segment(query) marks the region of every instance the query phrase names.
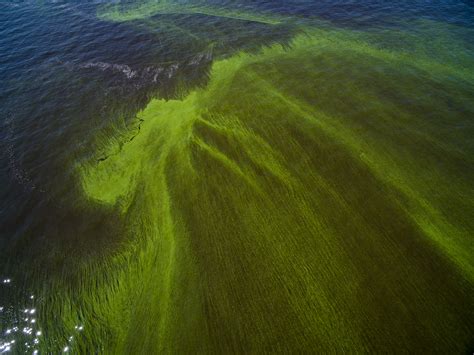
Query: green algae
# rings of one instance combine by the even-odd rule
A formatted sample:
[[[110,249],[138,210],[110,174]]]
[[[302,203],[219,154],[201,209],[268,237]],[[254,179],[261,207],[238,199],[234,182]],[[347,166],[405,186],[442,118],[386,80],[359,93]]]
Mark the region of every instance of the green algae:
[[[472,318],[473,247],[471,242],[473,205],[471,125],[465,113],[472,113],[473,75],[465,62],[438,60],[436,56],[424,55],[422,36],[409,52],[381,47],[373,36],[339,30],[307,30],[307,34],[296,37],[289,49],[276,45],[253,55],[242,53],[213,64],[208,85],[179,100],[154,99],[137,117],[143,121],[139,135],[122,146],[119,153],[81,168],[82,189],[91,202],[117,210],[130,238],[120,253],[89,273],[98,281],[102,269],[110,273],[91,294],[99,295],[92,308],[103,322],[104,342],[112,352],[186,352],[347,350],[352,351],[463,351],[469,341]]]
[[[365,137],[355,133],[346,118],[350,113],[334,107],[333,102],[324,102],[332,97],[332,91],[325,97],[313,87],[303,88],[315,93],[312,99],[321,101],[319,109],[294,94],[295,88],[290,81],[290,93],[281,92],[274,87],[286,87],[287,78],[275,76],[277,68],[282,70],[286,60],[297,61],[296,56],[303,57],[301,75],[309,75],[313,72],[316,78],[322,74],[311,68],[312,61],[321,60],[326,69],[339,65],[354,68],[352,63],[332,54],[328,57],[310,54],[322,47],[326,52],[341,46],[355,57],[362,56],[373,61],[374,67],[378,65],[389,66],[384,62],[391,61],[395,67],[403,60],[410,61],[411,70],[424,70],[439,76],[458,74],[459,80],[466,79],[464,68],[459,69],[422,59],[417,59],[371,47],[358,41],[341,40],[339,34],[320,32],[307,37],[300,37],[294,41],[292,50],[288,52],[278,47],[264,50],[257,56],[240,55],[233,59],[214,64],[213,72],[214,78],[206,89],[197,91],[181,101],[153,100],[147,109],[137,116],[145,122],[144,131],[118,157],[102,162],[94,170],[94,176],[85,183],[87,193],[103,202],[115,203],[121,194],[133,193],[135,187],[134,174],[142,170],[141,161],[149,161],[146,147],[149,133],[157,140],[162,135],[145,127],[154,126],[157,119],[170,121],[157,125],[171,137],[175,138],[175,130],[181,131],[182,120],[190,124],[197,119],[202,120],[201,110],[207,110],[218,102],[223,89],[233,84],[237,75],[249,76],[248,83],[262,82],[259,88],[269,96],[265,101],[275,100],[321,128],[338,142],[346,145],[349,150],[381,179],[401,190],[428,216],[432,217],[433,223],[445,218],[436,217],[437,210],[430,202],[429,192],[437,186],[445,186],[458,177],[448,176],[442,171],[424,170],[420,173],[414,167],[420,163],[417,151],[404,153],[401,158],[397,157],[406,147],[394,147],[391,152],[380,151],[376,143],[371,147],[368,140],[376,137]],[[372,118],[386,129],[403,130],[403,134],[413,134],[413,141],[418,147],[425,141],[434,149],[439,149],[458,159],[464,157],[466,164],[472,163],[472,156],[462,153],[468,148],[463,144],[468,141],[468,132],[453,132],[461,136],[454,136],[447,142],[444,132],[434,125],[421,132],[422,118],[400,109],[394,102],[382,102],[382,98],[374,97],[373,88],[367,88],[365,93],[355,86],[346,91],[354,91],[354,102],[371,102],[380,117]],[[235,172],[251,183],[244,172],[222,153],[211,149],[203,142],[199,142],[201,148],[208,149],[209,154],[213,154]],[[257,145],[245,142],[243,149],[251,145],[250,150],[263,154],[264,141],[259,140]],[[459,183],[462,200],[469,193],[470,185],[468,179]],[[459,245],[459,252],[464,249],[466,266],[472,272],[469,260],[471,250]],[[271,63],[276,58],[284,64],[278,67],[274,62],[271,67],[271,73],[265,73],[263,69],[270,69],[262,63]],[[395,90],[403,91],[396,79],[387,75],[384,80],[391,79]],[[246,71],[242,68],[263,64],[262,71]],[[279,86],[275,85],[268,79],[262,79],[268,75],[279,79]],[[281,167],[269,165],[268,169],[283,175]],[[361,77],[358,82],[352,78],[349,84],[360,85],[365,79]],[[465,90],[464,96],[456,99],[467,102],[469,91]],[[431,187],[426,186],[429,182],[428,177],[434,180]],[[265,161],[274,161],[267,153]],[[347,111],[355,110],[355,106],[348,106]],[[226,131],[233,132],[236,128],[226,128]],[[433,106],[433,102],[425,102],[426,106]],[[460,238],[460,242],[469,240],[469,238]],[[439,118],[446,119],[442,114],[438,113]],[[446,196],[453,194],[450,188]],[[344,100],[349,100],[349,92]],[[390,114],[398,119],[390,119]],[[416,86],[410,90],[419,90]],[[424,196],[422,190],[428,190]],[[421,177],[422,173],[430,176]],[[423,155],[422,160],[429,157]]]
[[[428,21],[418,23],[416,37],[409,31],[357,32],[336,29],[324,23],[304,28],[306,34],[295,37],[290,46],[274,45],[255,54],[241,53],[214,62],[205,87],[187,89],[173,99],[152,99],[129,130],[125,123],[98,135],[95,157],[77,168],[83,206],[97,220],[107,220],[101,230],[117,247],[89,258],[75,258],[66,271],[57,245],[44,246],[54,270],[41,285],[43,305],[37,318],[46,336],[42,342],[43,352],[59,352],[78,323],[85,329],[73,342],[77,353],[300,352],[463,352],[472,337],[474,267],[472,242],[474,205],[472,128],[474,79],[472,58],[454,27]],[[157,23],[194,40],[207,41],[184,26],[165,19],[148,19],[149,9],[127,19],[139,19],[151,30]],[[106,249],[95,240],[87,241],[98,249]],[[38,279],[44,280],[44,269],[37,268]]]
[[[158,1],[149,1],[130,4],[103,4],[98,10],[98,17],[105,20],[116,22],[132,21],[136,20],[149,18],[155,15],[168,15],[172,14],[189,15],[203,15],[261,23],[265,24],[274,25],[281,23],[281,18],[272,14],[256,13],[257,12],[238,8],[215,6],[209,5],[208,3],[199,1],[193,1],[185,3],[177,3],[176,1],[160,0]]]

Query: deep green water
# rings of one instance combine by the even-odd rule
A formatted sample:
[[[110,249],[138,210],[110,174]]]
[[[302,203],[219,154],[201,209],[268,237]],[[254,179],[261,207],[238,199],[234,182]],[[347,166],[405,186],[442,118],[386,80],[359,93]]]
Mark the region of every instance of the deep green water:
[[[474,9],[469,1],[386,2],[367,0],[363,1],[282,2],[162,1],[118,4],[28,3],[0,2],[0,97],[1,103],[0,250],[0,350],[17,352],[130,353],[366,352],[387,353],[471,353],[474,345],[474,46]]]

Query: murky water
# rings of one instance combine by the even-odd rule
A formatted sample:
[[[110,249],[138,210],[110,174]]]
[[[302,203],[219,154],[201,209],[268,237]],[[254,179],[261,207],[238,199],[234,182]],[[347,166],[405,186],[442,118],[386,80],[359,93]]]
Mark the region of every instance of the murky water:
[[[472,240],[474,229],[474,7],[470,1],[291,1],[163,1],[83,4],[0,1],[0,352],[149,353],[165,352],[356,351],[403,351],[458,352],[472,349],[474,322],[474,250]]]

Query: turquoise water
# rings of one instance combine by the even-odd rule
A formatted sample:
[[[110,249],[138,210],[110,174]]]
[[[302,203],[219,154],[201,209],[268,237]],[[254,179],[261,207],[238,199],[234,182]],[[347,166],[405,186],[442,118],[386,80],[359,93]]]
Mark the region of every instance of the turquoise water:
[[[474,130],[474,8],[470,1],[402,1],[314,1],[235,2],[169,1],[83,4],[67,3],[0,2],[0,315],[0,352],[91,353],[354,351],[391,352],[463,352],[472,349],[473,334]]]

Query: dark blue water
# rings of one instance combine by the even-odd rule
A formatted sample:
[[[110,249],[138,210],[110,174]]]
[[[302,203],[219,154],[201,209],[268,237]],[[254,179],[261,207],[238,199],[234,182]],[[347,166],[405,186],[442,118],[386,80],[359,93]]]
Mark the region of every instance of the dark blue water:
[[[454,26],[459,41],[464,44],[465,52],[457,59],[472,58],[474,48],[471,35],[474,28],[474,2],[467,0],[384,1],[380,0],[264,1],[240,1],[236,2],[210,1],[211,5],[297,19],[272,26],[252,21],[224,18],[203,15],[156,15],[151,18],[162,18],[159,27],[146,19],[128,22],[111,22],[97,17],[98,2],[22,2],[0,1],[0,275],[5,282],[0,288],[0,307],[11,305],[11,313],[6,315],[6,307],[0,311],[1,333],[10,327],[18,294],[30,300],[30,280],[45,278],[38,266],[28,268],[29,262],[38,257],[37,253],[50,246],[59,250],[75,250],[78,261],[113,252],[120,244],[120,223],[111,222],[109,212],[84,206],[78,192],[80,188],[75,174],[77,166],[88,160],[102,158],[95,148],[97,136],[107,136],[126,128],[133,133],[140,128],[134,118],[152,97],[179,97],[183,89],[206,85],[210,67],[215,60],[231,56],[240,51],[255,52],[274,43],[287,44],[299,30],[298,24],[315,20],[327,22],[333,26],[354,31],[382,32],[386,29],[397,29],[410,32],[414,21],[431,21]],[[76,261],[64,261],[57,255],[57,262],[49,260],[51,269],[65,273]]]

